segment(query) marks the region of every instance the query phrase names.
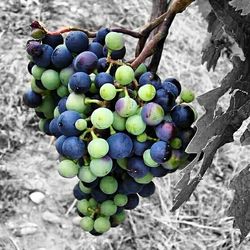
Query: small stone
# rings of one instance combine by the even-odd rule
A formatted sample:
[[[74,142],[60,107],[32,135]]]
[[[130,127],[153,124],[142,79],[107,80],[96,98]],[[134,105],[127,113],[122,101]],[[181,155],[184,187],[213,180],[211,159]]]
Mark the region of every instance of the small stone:
[[[39,204],[44,200],[45,196],[42,192],[37,191],[32,193],[29,195],[30,199],[36,204]]]
[[[38,230],[38,225],[34,223],[28,222],[26,222],[20,225],[16,225],[16,227],[13,232],[15,236],[19,236],[20,237],[22,236],[35,234]]]
[[[56,215],[55,214],[48,211],[46,211],[42,214],[42,218],[43,220],[53,224],[60,224],[61,222],[61,218],[60,218]]]

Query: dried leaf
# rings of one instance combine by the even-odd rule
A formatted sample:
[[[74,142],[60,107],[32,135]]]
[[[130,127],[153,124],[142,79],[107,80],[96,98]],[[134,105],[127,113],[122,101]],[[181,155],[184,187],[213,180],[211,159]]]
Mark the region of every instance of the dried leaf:
[[[250,12],[250,1],[248,0],[232,0],[230,3],[230,5],[234,7],[237,10],[235,11],[239,11],[240,10],[242,15],[248,15]]]
[[[228,210],[228,214],[229,216],[233,216],[235,219],[235,226],[240,229],[241,233],[241,241],[247,236],[250,230],[250,165],[248,165],[245,169],[241,171],[238,175],[234,177],[230,184],[230,188],[235,190],[234,198]]]
[[[244,132],[241,136],[240,141],[242,146],[250,145],[250,124],[249,124]]]

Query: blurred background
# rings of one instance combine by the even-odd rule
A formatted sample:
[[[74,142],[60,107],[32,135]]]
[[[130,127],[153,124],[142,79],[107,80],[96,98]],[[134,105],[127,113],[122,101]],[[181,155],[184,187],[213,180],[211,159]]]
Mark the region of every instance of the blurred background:
[[[178,172],[156,180],[157,191],[151,198],[141,199],[139,207],[128,213],[128,217],[123,225],[111,230],[103,236],[95,237],[83,232],[77,225],[77,216],[73,209],[69,215],[65,215],[73,201],[72,189],[77,180],[65,180],[57,174],[58,155],[53,145],[49,144],[50,138],[38,131],[38,121],[33,112],[22,105],[22,95],[29,86],[29,74],[27,68],[28,60],[24,49],[30,33],[29,24],[35,19],[40,20],[51,30],[64,26],[77,26],[96,31],[100,27],[111,27],[118,24],[132,29],[142,26],[149,19],[152,5],[151,0],[137,1],[108,0],[108,1],[94,0],[57,1],[53,0],[1,0],[0,5],[0,170],[0,249],[7,250],[82,250],[89,249],[135,250],[195,249],[250,249],[248,238],[239,246],[239,231],[233,228],[233,220],[225,215],[234,193],[228,188],[230,179],[249,163],[250,157],[247,148],[241,147],[235,134],[236,142],[219,149],[211,167],[193,195],[187,203],[174,213],[169,212],[176,194],[175,185],[182,175]],[[201,64],[202,45],[208,36],[206,22],[201,15],[197,7],[193,4],[183,14],[179,14],[175,19],[166,42],[158,74],[163,79],[169,76],[177,77],[185,88],[191,88],[198,96],[218,86],[219,82],[232,67],[226,55],[219,59],[218,66],[214,72],[208,72],[205,66]],[[128,59],[133,58],[136,40],[129,37],[126,44]],[[39,192],[40,199],[36,204],[31,195],[35,192]],[[229,103],[225,98],[219,103],[223,108]],[[196,107],[201,114],[203,109],[195,103]]]

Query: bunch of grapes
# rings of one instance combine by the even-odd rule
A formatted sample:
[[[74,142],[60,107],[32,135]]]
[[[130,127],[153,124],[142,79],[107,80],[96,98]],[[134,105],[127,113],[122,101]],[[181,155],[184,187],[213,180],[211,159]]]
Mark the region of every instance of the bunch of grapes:
[[[124,59],[126,51],[122,34],[113,32],[106,28],[101,28],[96,34],[96,38],[90,39],[83,31],[71,31],[66,36],[45,34],[37,29],[33,31],[34,40],[28,40],[26,49],[30,60],[27,68],[32,76],[30,90],[24,94],[23,99],[27,106],[35,109],[36,115],[40,118],[39,127],[43,132],[56,138],[55,146],[60,156],[58,171],[60,175],[66,178],[78,177],[79,181],[72,192],[77,200],[77,213],[81,216],[80,225],[82,229],[94,235],[102,234],[122,223],[126,217],[125,210],[135,209],[139,203],[139,197],[150,197],[155,191],[154,177],[162,177],[183,167],[191,161],[193,156],[186,153],[185,149],[196,132],[192,125],[196,118],[195,110],[188,103],[193,101],[195,95],[189,90],[182,90],[179,82],[174,78],[168,78],[162,81],[157,74],[147,71],[146,64],[141,64],[135,71]]]

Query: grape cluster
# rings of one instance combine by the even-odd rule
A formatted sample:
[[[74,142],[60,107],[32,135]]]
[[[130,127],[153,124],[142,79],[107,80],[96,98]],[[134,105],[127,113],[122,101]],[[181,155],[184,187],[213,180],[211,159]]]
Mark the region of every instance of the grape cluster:
[[[77,200],[77,212],[82,217],[80,224],[82,229],[94,235],[100,235],[123,222],[126,216],[125,211],[133,209],[139,204],[139,197],[150,197],[155,191],[154,177],[162,177],[186,165],[192,160],[193,156],[185,153],[185,149],[196,132],[192,125],[196,118],[195,111],[188,103],[193,101],[194,97],[193,92],[186,90],[182,91],[180,83],[175,78],[168,78],[162,81],[157,74],[148,71],[146,66],[142,63],[135,71],[124,59],[126,51],[122,34],[114,32],[102,27],[91,41],[83,31],[70,31],[65,38],[60,34],[56,35],[42,34],[36,30],[32,33],[36,40],[28,40],[26,49],[30,60],[27,68],[32,76],[30,90],[24,94],[23,101],[29,107],[34,108],[37,115],[40,119],[39,127],[44,133],[56,137],[55,146],[60,156],[60,161],[58,169],[60,175],[67,178],[78,177],[79,181],[72,192]]]

